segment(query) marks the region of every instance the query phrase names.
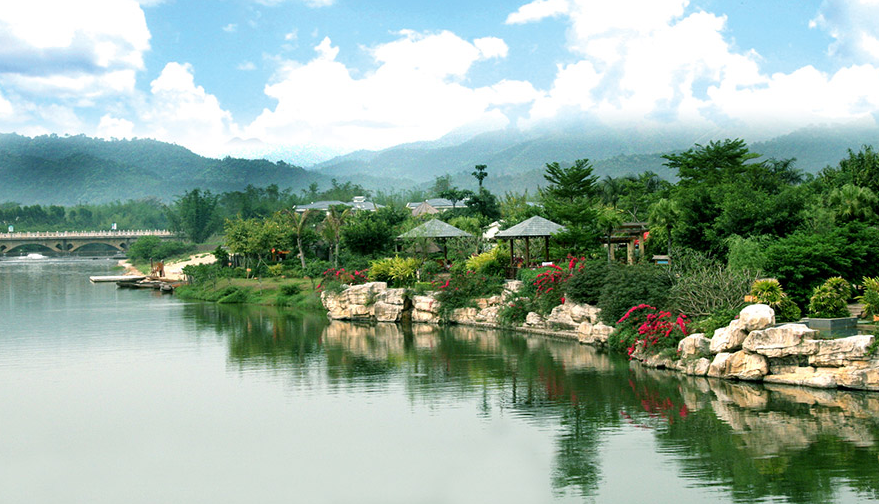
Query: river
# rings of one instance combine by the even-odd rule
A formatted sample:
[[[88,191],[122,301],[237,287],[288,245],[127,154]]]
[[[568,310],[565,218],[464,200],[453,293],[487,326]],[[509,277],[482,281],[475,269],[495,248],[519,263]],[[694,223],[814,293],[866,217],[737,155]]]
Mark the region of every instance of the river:
[[[474,503],[637,502],[647,503],[758,502],[876,502],[879,498],[879,394],[725,382],[630,367],[628,361],[574,343],[503,331],[329,322],[323,316],[270,309],[190,303],[152,292],[118,289],[112,284],[89,284],[88,275],[111,274],[111,260],[0,259],[0,503]]]

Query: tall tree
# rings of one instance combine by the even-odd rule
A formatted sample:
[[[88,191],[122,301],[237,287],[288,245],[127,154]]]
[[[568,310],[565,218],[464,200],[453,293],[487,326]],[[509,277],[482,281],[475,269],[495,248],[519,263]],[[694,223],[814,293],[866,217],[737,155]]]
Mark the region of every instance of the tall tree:
[[[481,189],[483,185],[483,181],[487,176],[487,165],[475,165],[475,169],[471,174],[477,179],[478,183],[478,187]]]
[[[574,253],[585,253],[598,245],[601,232],[596,225],[597,212],[593,204],[597,190],[595,185],[598,178],[592,175],[592,167],[587,159],[575,160],[574,165],[564,169],[557,162],[547,163],[544,178],[551,184],[539,190],[546,213],[549,219],[565,226],[568,230],[555,236],[560,240],[566,242]]]
[[[302,269],[305,270],[306,266],[302,239],[303,233],[306,227],[307,222],[312,213],[313,209],[307,209],[303,212],[293,212],[286,210],[278,213],[286,216],[292,229],[295,234],[297,247]]]
[[[221,227],[221,223],[218,208],[218,196],[213,195],[210,191],[202,191],[196,188],[186,193],[173,202],[168,208],[167,216],[173,230],[182,232],[190,240],[195,243],[202,243]]]
[[[572,202],[585,197],[590,198],[595,195],[598,177],[592,175],[593,168],[588,159],[577,159],[572,167],[562,168],[558,162],[547,163],[544,177],[550,184],[543,192],[550,197]]]
[[[322,232],[322,236],[327,239],[331,246],[332,259],[335,268],[338,268],[338,259],[340,244],[342,236],[342,228],[348,218],[351,214],[351,208],[347,208],[339,206],[334,206],[329,209],[323,222]]]

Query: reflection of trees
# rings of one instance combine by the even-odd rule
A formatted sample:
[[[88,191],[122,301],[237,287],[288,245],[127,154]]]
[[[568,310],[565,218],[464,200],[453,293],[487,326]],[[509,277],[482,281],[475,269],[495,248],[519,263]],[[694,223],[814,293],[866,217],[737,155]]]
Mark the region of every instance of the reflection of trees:
[[[439,407],[461,400],[483,399],[478,410],[487,417],[495,409],[542,426],[558,427],[553,485],[558,491],[593,495],[600,481],[602,432],[626,430],[626,425],[652,429],[662,452],[671,454],[683,477],[705,485],[721,485],[738,501],[753,501],[780,496],[794,502],[832,501],[842,481],[868,498],[879,498],[876,442],[879,437],[879,394],[816,390],[682,377],[675,374],[644,369],[574,343],[475,328],[387,324],[362,325],[327,321],[323,316],[300,315],[268,309],[187,305],[191,318],[228,338],[229,360],[240,368],[259,367],[282,369],[301,380],[320,363],[330,386],[374,388],[402,382],[410,401]]]

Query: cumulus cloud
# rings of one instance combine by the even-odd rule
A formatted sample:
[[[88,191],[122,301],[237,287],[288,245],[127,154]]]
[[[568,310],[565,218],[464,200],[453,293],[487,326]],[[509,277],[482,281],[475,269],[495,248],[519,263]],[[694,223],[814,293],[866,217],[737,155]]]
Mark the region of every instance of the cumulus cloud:
[[[0,73],[34,76],[69,75],[86,73],[96,75],[123,70],[138,70],[143,68],[143,53],[149,49],[150,36],[141,7],[134,0],[85,0],[74,2],[51,0],[31,0],[27,2],[11,2],[0,10]]]
[[[538,92],[528,82],[504,81],[493,86],[472,88],[465,85],[467,73],[477,61],[506,56],[507,46],[499,39],[487,38],[469,42],[449,32],[426,34],[403,30],[397,40],[368,49],[376,65],[375,69],[359,78],[354,77],[351,70],[337,60],[339,49],[326,37],[315,47],[316,57],[305,64],[288,62],[265,89],[266,94],[279,102],[273,110],[266,110],[248,127],[246,136],[264,138],[270,141],[298,144],[321,144],[343,151],[360,148],[380,148],[411,141],[437,138],[457,128],[470,124],[490,124],[493,129],[509,121],[497,107],[530,102]]]
[[[879,1],[873,0],[824,0],[815,19],[811,21],[810,26],[819,28],[828,32],[835,40],[828,49],[830,54],[857,61],[865,59],[875,62],[879,62],[879,11]]]
[[[509,14],[506,20],[506,24],[523,24],[538,21],[550,17],[556,17],[568,12],[568,2],[565,0],[537,0],[519,8],[516,12]]]
[[[879,108],[879,82],[876,68],[870,64],[848,67],[829,74],[808,66],[790,73],[767,74],[761,68],[761,57],[756,51],[735,49],[728,36],[725,16],[699,10],[688,12],[688,0],[622,0],[615,2],[595,2],[584,0],[568,0],[564,9],[558,8],[552,12],[564,12],[569,23],[568,48],[579,61],[559,65],[552,88],[534,101],[528,117],[519,123],[526,128],[571,113],[584,114],[608,125],[641,126],[683,124],[708,128],[734,127],[741,131],[761,131],[765,134],[779,134],[813,123],[871,118]],[[879,19],[879,14],[862,18],[863,28],[857,38],[860,58],[864,59],[872,46],[864,35],[871,36],[868,20]],[[827,27],[831,18],[829,5],[847,2],[826,0],[817,23]],[[879,5],[875,0],[861,0],[856,11],[862,16]],[[850,18],[836,14],[834,26],[855,26],[837,20]],[[528,20],[540,20],[536,14]]]
[[[238,129],[229,112],[223,109],[215,96],[206,92],[203,87],[196,85],[192,65],[172,62],[167,64],[159,76],[151,83],[150,94],[142,108],[138,112],[140,121],[148,136],[170,142],[178,143],[204,155],[217,155],[222,153],[221,144],[238,134]]]
[[[109,114],[105,114],[100,120],[96,132],[98,136],[106,139],[115,138],[130,138],[134,136],[134,132],[135,126],[133,122],[123,119],[114,117]]]

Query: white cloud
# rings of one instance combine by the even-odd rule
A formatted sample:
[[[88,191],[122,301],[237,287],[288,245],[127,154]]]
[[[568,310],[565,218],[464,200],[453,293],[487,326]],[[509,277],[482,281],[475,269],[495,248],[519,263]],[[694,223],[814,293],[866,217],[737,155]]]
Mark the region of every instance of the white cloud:
[[[639,126],[684,124],[712,129],[731,126],[746,132],[759,131],[766,135],[775,135],[815,123],[871,119],[879,109],[879,70],[871,64],[852,65],[829,75],[809,66],[790,73],[766,74],[761,68],[761,56],[753,50],[738,51],[728,40],[725,17],[702,11],[687,12],[688,0],[622,0],[615,2],[594,2],[586,0],[570,0],[567,8],[569,24],[568,49],[581,60],[560,66],[551,89],[534,101],[528,118],[519,122],[522,127],[528,127],[572,113],[590,116],[608,125]],[[860,60],[868,59],[874,47],[870,40],[871,34],[865,26],[857,37]],[[862,1],[856,10],[862,14],[869,8],[879,7],[879,0]],[[838,45],[842,39],[853,45],[855,38],[837,38]],[[820,22],[829,23],[826,13]],[[878,15],[866,19],[879,19]]]
[[[523,24],[538,21],[550,17],[555,17],[568,13],[568,2],[565,0],[536,0],[519,8],[516,12],[509,14],[506,20],[506,24]]]
[[[114,138],[132,138],[135,126],[133,122],[123,119],[114,117],[109,114],[105,114],[100,120],[96,133],[100,137],[107,139]]]
[[[51,0],[31,0],[27,2],[7,2],[0,12],[0,85],[17,88],[22,93],[49,96],[83,93],[89,97],[133,91],[134,73],[144,68],[143,55],[149,48],[150,35],[141,6],[133,0],[84,0],[75,2]]]
[[[227,33],[233,33],[237,31],[238,25],[234,23],[230,23],[223,27],[222,30]]]
[[[265,110],[247,129],[245,136],[263,138],[268,142],[328,146],[340,152],[361,148],[381,148],[416,140],[435,139],[461,126],[481,124],[495,127],[509,121],[496,108],[506,105],[530,102],[538,92],[528,83],[507,80],[490,87],[471,88],[464,85],[467,73],[477,61],[506,56],[506,44],[499,39],[485,38],[471,43],[449,32],[426,34],[403,31],[398,39],[367,50],[378,67],[359,78],[354,77],[351,70],[337,60],[339,49],[326,37],[315,49],[317,56],[306,64],[290,62],[278,71],[273,84],[266,86],[265,93],[279,102],[273,110]]]
[[[191,65],[172,62],[166,65],[158,78],[151,82],[151,93],[139,113],[138,119],[146,136],[183,145],[204,155],[222,155],[222,144],[231,138],[238,135],[238,129],[234,122],[230,113],[221,107],[216,97],[206,92],[203,87],[196,85]]]
[[[241,63],[236,67],[238,70],[245,71],[252,71],[256,69],[256,65],[252,62],[250,61],[246,61]]]
[[[835,40],[829,48],[829,54],[860,62],[864,59],[875,62],[879,62],[879,0],[824,0],[815,19],[811,21],[810,26],[820,28],[828,32]]]
[[[2,93],[0,93],[0,119],[8,119],[12,117],[15,112],[15,110],[12,103],[4,97]]]

